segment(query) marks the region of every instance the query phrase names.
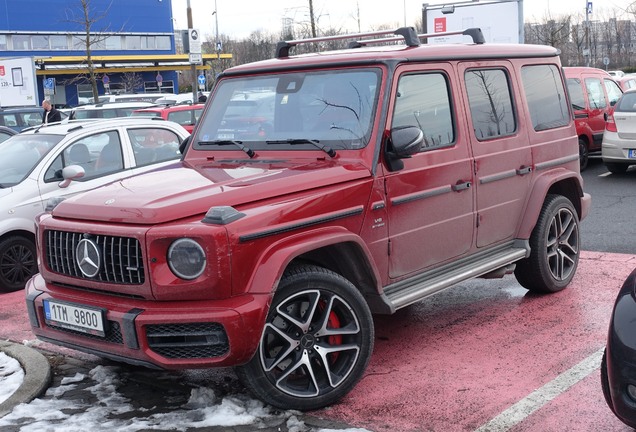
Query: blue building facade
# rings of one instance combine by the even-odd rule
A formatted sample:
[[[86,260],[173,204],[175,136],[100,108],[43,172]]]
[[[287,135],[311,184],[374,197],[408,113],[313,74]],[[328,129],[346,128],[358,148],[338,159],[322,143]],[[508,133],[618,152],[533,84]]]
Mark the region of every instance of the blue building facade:
[[[39,99],[43,99],[45,95],[43,83],[46,78],[55,78],[55,89],[54,102],[58,105],[77,105],[85,98],[92,97],[91,85],[87,78],[86,59],[87,54],[86,35],[89,29],[91,41],[90,50],[96,64],[99,93],[112,92],[178,92],[178,73],[165,65],[176,63],[176,53],[171,0],[0,0],[0,57],[32,57],[35,63]]]

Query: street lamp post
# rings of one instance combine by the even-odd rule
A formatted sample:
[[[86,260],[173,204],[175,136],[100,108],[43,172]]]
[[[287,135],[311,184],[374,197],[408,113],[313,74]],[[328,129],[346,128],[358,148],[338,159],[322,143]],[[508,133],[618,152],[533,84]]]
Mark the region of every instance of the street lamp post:
[[[191,67],[191,72],[193,77],[192,90],[193,96],[192,103],[196,103],[198,99],[197,96],[197,92],[198,82],[197,77],[196,64],[192,62]],[[192,12],[190,0],[187,0],[187,21],[188,31],[193,28]]]
[[[215,8],[212,14],[213,15],[215,16],[215,49],[217,53],[217,60],[221,59],[220,58],[221,45],[220,42],[219,37],[218,16],[217,1],[215,0],[214,5],[215,3]]]

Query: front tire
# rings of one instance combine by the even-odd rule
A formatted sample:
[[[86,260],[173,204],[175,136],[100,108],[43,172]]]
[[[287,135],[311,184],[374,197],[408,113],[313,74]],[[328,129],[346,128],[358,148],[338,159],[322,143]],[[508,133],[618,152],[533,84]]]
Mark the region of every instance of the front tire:
[[[530,238],[531,253],[529,257],[517,263],[515,275],[519,283],[530,291],[542,293],[552,293],[560,291],[568,285],[575,274],[580,254],[579,218],[572,204],[566,197],[559,195],[548,195],[545,201],[535,227]]]
[[[373,348],[374,336],[373,320],[369,308],[361,294],[352,283],[337,273],[317,266],[305,265],[286,271],[277,290],[268,314],[258,350],[248,363],[235,369],[240,381],[263,401],[281,409],[314,410],[333,404],[347,394],[361,378],[369,362]]]
[[[28,279],[37,272],[37,265],[35,245],[28,238],[13,235],[0,242],[0,292],[9,292],[23,289]]]
[[[578,142],[579,144],[580,167],[580,171],[584,171],[587,167],[589,160],[589,149],[585,140],[579,138]]]

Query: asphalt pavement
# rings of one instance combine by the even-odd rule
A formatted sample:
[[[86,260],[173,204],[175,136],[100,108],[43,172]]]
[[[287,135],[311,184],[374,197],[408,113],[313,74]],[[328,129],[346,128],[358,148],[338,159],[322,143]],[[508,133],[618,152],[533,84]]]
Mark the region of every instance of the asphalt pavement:
[[[328,429],[365,428],[372,431],[525,431],[630,431],[611,412],[604,402],[599,381],[599,365],[614,300],[624,279],[636,265],[636,255],[583,252],[576,277],[567,289],[557,294],[542,296],[529,294],[510,277],[499,280],[476,280],[461,284],[390,316],[375,317],[376,345],[370,365],[363,379],[343,401],[327,409],[305,414],[301,419],[311,430]],[[60,387],[63,379],[79,373],[86,375],[97,366],[115,364],[102,359],[44,343],[36,343],[30,330],[22,293],[0,294],[0,341],[0,349],[19,360],[26,372],[24,382],[11,404],[19,398],[26,402],[42,394],[45,389]],[[144,416],[153,410],[166,412],[185,403],[194,386],[208,386],[223,395],[244,391],[231,370],[160,372],[119,364],[122,381],[117,391],[135,402],[136,411],[125,415]],[[96,396],[87,390],[96,383],[88,380],[61,397],[88,400]],[[291,431],[284,420],[258,428],[265,431]],[[250,431],[256,428],[252,425],[200,429],[208,431]],[[12,408],[7,403],[0,405],[0,417]]]

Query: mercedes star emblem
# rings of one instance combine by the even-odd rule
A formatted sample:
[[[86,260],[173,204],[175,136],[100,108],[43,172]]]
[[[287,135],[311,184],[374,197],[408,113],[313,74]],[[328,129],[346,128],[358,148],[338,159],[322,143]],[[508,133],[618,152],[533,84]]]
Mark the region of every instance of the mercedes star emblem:
[[[82,239],[78,244],[76,248],[76,262],[79,267],[82,274],[90,279],[99,273],[100,267],[100,253],[98,247],[92,240],[86,239]]]

